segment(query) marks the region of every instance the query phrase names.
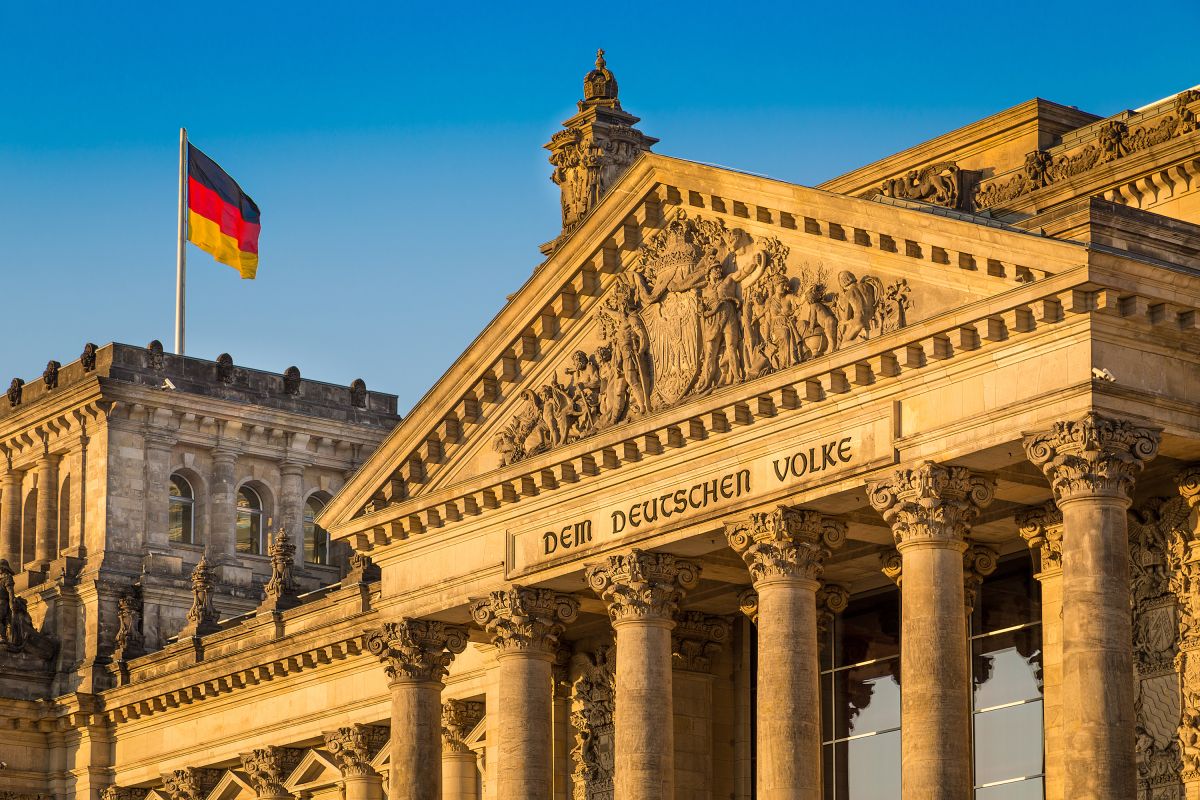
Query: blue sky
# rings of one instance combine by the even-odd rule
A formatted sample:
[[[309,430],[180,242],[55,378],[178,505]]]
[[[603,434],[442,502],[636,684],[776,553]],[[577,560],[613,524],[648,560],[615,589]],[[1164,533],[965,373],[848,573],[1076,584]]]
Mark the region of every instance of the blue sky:
[[[234,271],[189,246],[188,354],[211,359],[227,350],[238,364],[279,371],[295,363],[306,377],[345,383],[362,376],[371,388],[397,393],[405,410],[426,391],[541,260],[536,246],[558,233],[558,198],[542,146],[572,112],[597,46],[605,47],[626,109],[642,117],[641,129],[662,140],[656,151],[811,185],[1037,95],[1105,115],[1153,101],[1200,82],[1193,32],[1200,21],[1200,2],[927,4],[860,1],[804,6],[795,3],[479,4],[322,3],[0,3],[0,261],[5,291],[0,323],[0,382],[39,375],[47,360],[73,361],[86,341],[142,344],[159,337],[170,349],[173,326],[177,147],[178,126],[241,182],[263,210],[259,279],[241,282]]]

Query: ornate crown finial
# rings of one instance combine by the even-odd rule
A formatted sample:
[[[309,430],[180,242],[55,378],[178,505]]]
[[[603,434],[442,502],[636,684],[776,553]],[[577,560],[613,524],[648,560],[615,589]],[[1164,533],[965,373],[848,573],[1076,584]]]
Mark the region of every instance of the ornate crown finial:
[[[598,48],[597,52],[596,61],[596,65],[597,69],[603,69],[607,66],[604,58],[605,52],[603,48]]]

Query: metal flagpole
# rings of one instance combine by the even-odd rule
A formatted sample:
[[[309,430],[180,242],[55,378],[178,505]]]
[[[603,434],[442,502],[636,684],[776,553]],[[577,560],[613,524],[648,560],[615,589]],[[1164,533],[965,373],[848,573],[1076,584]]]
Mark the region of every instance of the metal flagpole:
[[[186,224],[187,144],[187,135],[186,128],[180,128],[180,135],[178,206],[177,273],[176,300],[175,337],[174,353],[181,355],[185,355],[185,338],[186,248]]]

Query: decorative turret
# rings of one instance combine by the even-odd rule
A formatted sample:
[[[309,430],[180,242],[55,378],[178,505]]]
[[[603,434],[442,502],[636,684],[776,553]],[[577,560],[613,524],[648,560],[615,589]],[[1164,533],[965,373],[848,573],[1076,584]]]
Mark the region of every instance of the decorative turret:
[[[622,110],[619,100],[617,79],[607,67],[602,49],[597,51],[596,67],[584,78],[584,99],[578,102],[579,113],[564,122],[564,130],[558,132],[545,147],[552,152],[549,159],[554,169],[550,179],[561,188],[563,230],[559,237],[541,246],[543,254],[550,255],[620,178],[641,152],[649,150],[658,140],[645,135],[633,127],[640,119]]]

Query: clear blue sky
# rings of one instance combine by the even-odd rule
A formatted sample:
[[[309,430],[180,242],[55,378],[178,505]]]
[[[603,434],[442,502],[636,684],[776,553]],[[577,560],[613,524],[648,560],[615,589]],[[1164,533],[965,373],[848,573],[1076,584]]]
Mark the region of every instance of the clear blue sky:
[[[261,267],[254,282],[189,246],[189,354],[209,358],[228,350],[238,364],[279,371],[295,363],[306,377],[345,383],[361,375],[373,389],[396,392],[403,410],[418,400],[541,260],[536,246],[558,233],[558,198],[542,146],[572,112],[597,46],[605,47],[626,109],[642,117],[642,130],[662,140],[656,151],[810,185],[1037,95],[1105,115],[1153,101],[1200,82],[1200,2],[933,4],[859,1],[848,3],[485,3],[4,3],[0,8],[0,253],[4,299],[0,322],[0,382],[39,375],[47,360],[73,361],[86,341],[172,344],[178,126],[236,177],[262,208]]]

